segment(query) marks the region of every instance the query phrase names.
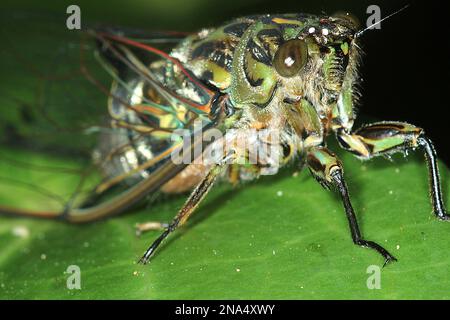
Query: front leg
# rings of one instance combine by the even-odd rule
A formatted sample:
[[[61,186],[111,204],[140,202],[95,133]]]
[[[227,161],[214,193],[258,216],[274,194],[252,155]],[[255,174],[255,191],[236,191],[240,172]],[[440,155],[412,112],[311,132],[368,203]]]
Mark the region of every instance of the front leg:
[[[423,129],[414,126],[406,123],[396,122],[381,122],[365,126],[357,130],[351,134],[347,133],[342,129],[337,131],[337,137],[339,142],[343,148],[355,154],[362,159],[369,159],[375,156],[383,155],[388,156],[393,153],[400,151],[406,152],[420,147],[424,150],[428,166],[430,180],[431,198],[434,213],[440,220],[450,220],[450,216],[447,213],[443,201],[441,186],[437,162],[437,158],[435,149],[431,140],[424,135]]]
[[[385,260],[385,264],[391,261],[396,261],[396,258],[380,245],[372,241],[363,239],[357,221],[356,216],[349,197],[348,189],[343,176],[343,169],[341,163],[334,153],[323,147],[314,147],[307,154],[307,163],[313,176],[325,187],[335,186],[341,196],[344,206],[350,229],[353,242],[358,245],[374,249],[383,256]]]

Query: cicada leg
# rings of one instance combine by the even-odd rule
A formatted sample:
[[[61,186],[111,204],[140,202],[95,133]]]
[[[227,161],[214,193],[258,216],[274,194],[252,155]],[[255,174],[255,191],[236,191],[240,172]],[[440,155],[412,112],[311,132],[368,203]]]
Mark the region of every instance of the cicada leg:
[[[351,203],[346,183],[343,176],[343,170],[341,162],[331,151],[323,147],[314,147],[307,154],[307,163],[310,170],[313,175],[324,187],[328,188],[332,186],[336,187],[340,195],[343,202],[350,229],[353,242],[357,245],[374,249],[384,257],[385,261],[384,265],[391,261],[396,261],[396,258],[380,245],[375,242],[364,239],[363,238],[360,231],[355,213]]]
[[[175,217],[165,230],[151,245],[139,261],[145,265],[149,260],[157,248],[166,237],[172,232],[180,226],[184,224],[207,194],[210,190],[214,183],[222,168],[223,167],[219,165],[214,165],[210,170],[203,180],[199,184],[192,192],[183,206]]]
[[[423,129],[410,124],[399,122],[381,122],[365,126],[357,130],[351,134],[346,133],[342,130],[337,133],[338,140],[342,147],[363,159],[369,159],[375,156],[383,155],[388,156],[393,153],[399,151],[405,152],[409,149],[423,148],[428,166],[430,180],[431,198],[434,213],[440,220],[450,220],[450,216],[447,213],[444,205],[438,168],[436,151],[433,144],[430,139],[425,136]]]

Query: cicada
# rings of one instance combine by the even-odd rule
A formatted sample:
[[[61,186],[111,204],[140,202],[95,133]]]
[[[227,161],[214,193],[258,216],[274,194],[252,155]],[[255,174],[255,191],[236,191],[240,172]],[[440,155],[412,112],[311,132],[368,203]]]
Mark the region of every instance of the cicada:
[[[388,121],[369,124],[357,129],[353,129],[358,101],[359,68],[361,57],[359,41],[362,30],[349,15],[269,14],[239,18],[217,28],[204,29],[194,34],[170,33],[142,33],[111,28],[92,28],[85,32],[80,51],[80,62],[86,57],[83,47],[94,44],[97,61],[112,79],[108,86],[91,74],[86,62],[81,63],[79,74],[106,96],[108,115],[102,123],[85,125],[84,132],[97,130],[91,170],[101,171],[102,179],[80,197],[72,197],[60,211],[37,211],[0,206],[0,212],[26,216],[61,219],[71,223],[85,223],[121,213],[154,192],[171,193],[191,192],[185,203],[169,224],[156,224],[164,231],[151,245],[139,261],[146,264],[163,240],[185,223],[218,179],[236,183],[255,179],[264,174],[277,172],[278,168],[294,161],[308,168],[315,179],[326,189],[334,187],[341,197],[353,242],[357,245],[375,250],[384,257],[385,263],[396,260],[392,254],[376,242],[365,239],[361,234],[345,181],[343,165],[334,152],[327,148],[324,139],[333,134],[342,148],[363,160],[421,148],[428,162],[432,204],[435,215],[442,220],[449,220],[443,203],[435,149],[423,129],[407,123]],[[186,130],[189,138],[215,131],[223,135],[217,139],[190,139],[188,144],[180,135],[175,135],[176,130]],[[224,140],[228,147],[210,162],[197,161],[209,150],[223,150]],[[172,154],[195,150],[203,150],[196,156],[189,153],[188,161],[175,161]],[[260,150],[270,148],[275,156],[264,154],[253,157],[247,146]],[[151,223],[140,228],[155,227]]]

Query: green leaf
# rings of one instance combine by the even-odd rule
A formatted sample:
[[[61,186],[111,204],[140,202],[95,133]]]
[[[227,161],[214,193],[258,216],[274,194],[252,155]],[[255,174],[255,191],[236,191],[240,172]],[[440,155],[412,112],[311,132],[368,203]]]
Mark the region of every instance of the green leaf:
[[[267,176],[238,188],[223,184],[213,189],[187,225],[174,233],[161,247],[148,266],[135,264],[139,257],[160,232],[154,231],[137,238],[134,231],[135,223],[151,220],[169,221],[184,202],[185,196],[172,197],[127,214],[104,221],[82,226],[69,225],[60,222],[0,217],[0,298],[7,299],[220,299],[265,299],[330,298],[334,299],[399,298],[449,298],[448,257],[447,248],[450,244],[450,224],[438,221],[432,216],[427,187],[427,171],[422,156],[411,156],[408,161],[396,156],[394,164],[380,158],[363,164],[348,153],[338,152],[345,165],[347,181],[364,236],[383,245],[400,260],[381,269],[381,290],[369,290],[366,283],[369,275],[366,271],[370,265],[382,266],[383,260],[376,252],[353,245],[342,205],[334,193],[323,190],[305,170],[293,177],[294,168],[289,168],[274,176]],[[68,275],[64,273],[71,264],[81,268],[81,290],[69,290],[66,286]],[[35,155],[15,151],[14,156],[30,161]],[[443,182],[448,181],[448,170],[441,164]],[[11,167],[1,166],[0,175],[11,174]],[[1,188],[2,202],[8,194],[8,185]],[[60,164],[49,158],[48,165]]]

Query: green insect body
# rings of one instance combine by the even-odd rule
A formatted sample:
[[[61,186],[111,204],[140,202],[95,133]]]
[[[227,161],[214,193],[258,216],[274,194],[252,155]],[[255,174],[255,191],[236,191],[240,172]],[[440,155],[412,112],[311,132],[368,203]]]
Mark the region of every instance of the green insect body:
[[[219,177],[225,176],[232,183],[256,178],[265,172],[276,172],[279,167],[295,160],[308,167],[313,176],[326,188],[335,187],[341,196],[354,244],[377,250],[384,258],[386,263],[396,259],[388,251],[373,241],[365,240],[360,233],[355,213],[351,204],[343,174],[343,165],[336,155],[325,146],[325,139],[331,134],[335,135],[341,147],[364,159],[420,148],[425,151],[430,174],[431,198],[434,212],[439,219],[449,220],[442,199],[435,149],[421,128],[403,122],[379,122],[354,130],[355,111],[358,100],[358,69],[361,55],[358,43],[361,32],[349,16],[319,16],[303,14],[245,16],[216,29],[206,29],[186,37],[175,45],[168,54],[141,42],[112,33],[95,31],[94,35],[100,44],[99,52],[108,63],[106,67],[115,78],[109,101],[109,110],[114,130],[110,134],[102,136],[97,152],[98,164],[108,178],[96,188],[96,193],[101,194],[116,184],[125,182],[130,185],[130,189],[114,199],[101,204],[67,209],[64,216],[70,222],[86,222],[121,212],[146,195],[157,190],[174,193],[193,189],[189,198],[170,224],[164,226],[164,231],[147,250],[140,261],[146,263],[163,240],[188,219]],[[250,155],[237,144],[218,162],[211,164],[188,164],[174,165],[169,153],[180,146],[180,141],[172,138],[174,130],[182,128],[194,131],[193,121],[201,119],[205,130],[217,128],[232,140],[246,139],[257,147],[272,144],[281,156],[279,163],[261,156],[256,163],[237,161]],[[277,142],[245,136],[233,136],[237,130],[248,130],[276,132],[279,137]],[[148,59],[156,54],[162,59]]]

